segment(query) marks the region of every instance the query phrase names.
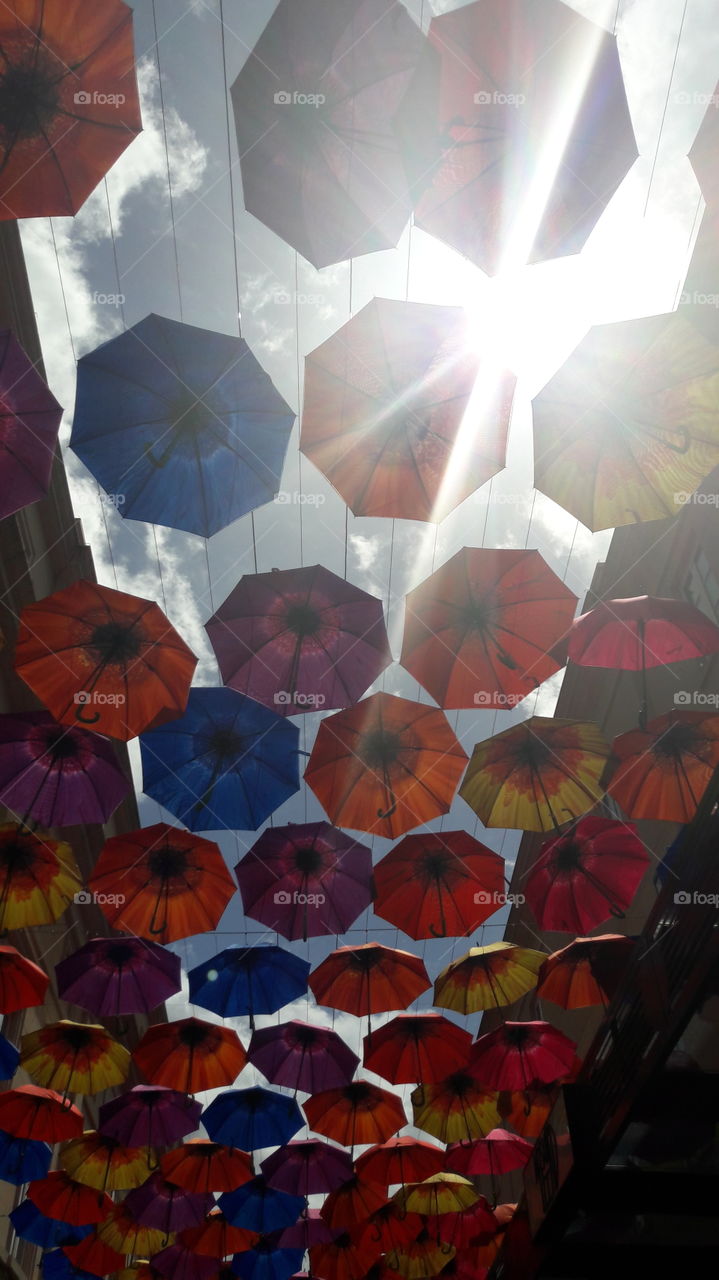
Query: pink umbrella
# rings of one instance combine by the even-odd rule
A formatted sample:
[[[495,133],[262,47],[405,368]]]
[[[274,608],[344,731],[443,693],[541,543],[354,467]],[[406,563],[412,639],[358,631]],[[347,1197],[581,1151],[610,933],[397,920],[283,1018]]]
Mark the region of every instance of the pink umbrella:
[[[44,497],[49,487],[53,462],[56,454],[57,438],[63,411],[10,329],[0,332],[0,519],[5,517]]]
[[[515,1022],[507,1021],[492,1031],[479,1037],[473,1046],[469,1070],[482,1086],[490,1089],[511,1090],[527,1089],[535,1081],[547,1083],[561,1079],[571,1071],[575,1060],[575,1044],[561,1032],[544,1021]]]
[[[248,1061],[263,1073],[270,1083],[311,1094],[341,1087],[351,1081],[360,1060],[338,1035],[330,1029],[295,1020],[253,1032],[248,1051]]]
[[[315,1193],[329,1193],[351,1178],[353,1173],[352,1159],[346,1152],[317,1139],[292,1142],[274,1152],[262,1162],[261,1168],[268,1184],[275,1189],[292,1195],[305,1196]]]
[[[447,1168],[468,1177],[486,1174],[493,1176],[524,1167],[532,1153],[533,1144],[520,1136],[501,1128],[494,1128],[486,1137],[467,1144],[459,1142],[451,1144],[447,1151]]]

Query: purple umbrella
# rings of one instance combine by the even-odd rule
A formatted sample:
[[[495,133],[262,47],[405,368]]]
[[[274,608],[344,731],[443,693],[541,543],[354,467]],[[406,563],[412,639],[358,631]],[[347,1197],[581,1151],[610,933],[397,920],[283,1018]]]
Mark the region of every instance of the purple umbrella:
[[[350,1179],[353,1173],[353,1164],[350,1154],[317,1139],[293,1142],[274,1152],[262,1162],[261,1168],[267,1182],[272,1187],[292,1195],[306,1196],[316,1193],[328,1193]]]
[[[296,1223],[284,1229],[278,1236],[278,1244],[283,1248],[300,1248],[306,1250],[313,1246],[332,1242],[339,1233],[330,1229],[322,1217],[320,1210],[310,1208],[300,1217]]]
[[[184,1093],[163,1087],[138,1085],[100,1107],[98,1130],[128,1147],[169,1147],[198,1128],[202,1109],[201,1104]]]
[[[358,700],[392,660],[384,622],[382,602],[319,565],[243,577],[206,626],[225,684],[284,715],[346,707]]]
[[[310,1094],[344,1086],[351,1081],[360,1060],[335,1031],[298,1020],[293,1020],[253,1032],[247,1058],[271,1083]]]
[[[60,726],[46,710],[0,716],[0,803],[21,817],[32,819],[44,827],[104,823],[129,792],[131,784],[120,766],[111,742],[106,738],[78,727]]]
[[[124,1014],[147,1013],[181,990],[181,962],[179,956],[153,941],[132,937],[94,938],[55,966],[59,997],[102,1017],[114,1017]]]
[[[328,823],[322,822],[267,828],[235,868],[246,914],[275,930],[290,940],[344,933],[372,900],[371,878],[372,858],[370,849]]]
[[[218,1270],[218,1263],[217,1259],[196,1254],[193,1250],[178,1244],[174,1244],[153,1255],[151,1262],[152,1269],[171,1280],[208,1280],[216,1275]]]
[[[141,1186],[129,1192],[125,1202],[128,1211],[140,1225],[161,1230],[168,1236],[172,1233],[203,1224],[207,1215],[215,1204],[214,1196],[208,1193],[192,1193],[165,1180],[160,1173],[155,1173]]]
[[[9,329],[0,332],[0,519],[5,517],[44,497],[48,490],[63,410]]]

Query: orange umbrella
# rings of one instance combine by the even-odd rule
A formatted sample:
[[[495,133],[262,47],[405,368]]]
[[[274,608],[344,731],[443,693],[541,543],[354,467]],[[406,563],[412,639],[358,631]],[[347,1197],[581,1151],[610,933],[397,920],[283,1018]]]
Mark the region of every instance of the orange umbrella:
[[[364,1223],[387,1202],[384,1191],[375,1184],[363,1180],[360,1175],[355,1174],[352,1178],[329,1193],[326,1198],[321,1210],[321,1216],[330,1228],[338,1232],[351,1229],[358,1224]]]
[[[619,762],[606,789],[629,817],[687,823],[694,815],[704,791],[719,761],[719,715],[707,715],[703,712],[674,710],[651,721],[644,730],[633,730],[614,739],[612,749]]]
[[[63,1171],[56,1171],[48,1174],[45,1178],[31,1182],[28,1191],[28,1198],[46,1217],[75,1225],[86,1225],[101,1222],[113,1208],[113,1203],[109,1196],[102,1194],[98,1195],[94,1190],[75,1181]]]
[[[33,1085],[23,1085],[0,1094],[0,1129],[18,1138],[41,1141],[51,1144],[76,1137],[82,1132],[82,1115],[76,1106],[69,1104],[58,1092]]]
[[[498,1110],[503,1122],[510,1124],[520,1135],[528,1139],[535,1139],[542,1129],[558,1095],[558,1087],[554,1084],[543,1085],[535,1081],[529,1089],[514,1091],[501,1091],[498,1096]]]
[[[215,929],[236,888],[216,843],[181,829],[159,823],[129,834],[112,837],[106,842],[88,884],[108,921],[114,927],[165,943]]]
[[[62,1167],[74,1180],[103,1191],[127,1190],[141,1185],[149,1178],[156,1164],[155,1152],[146,1148],[126,1148],[114,1139],[95,1131],[83,1132],[82,1136],[67,1143],[60,1152],[59,1160]]]
[[[463,956],[453,961],[438,976],[435,982],[434,1005],[466,1015],[511,1004],[536,986],[538,972],[544,960],[544,953],[528,948],[519,947],[511,943],[502,941],[482,947],[472,948]]]
[[[476,1078],[467,1071],[457,1071],[435,1084],[421,1085],[411,1093],[413,1124],[445,1143],[449,1143],[483,1137],[500,1123],[497,1107],[497,1093],[485,1090],[478,1084]]]
[[[471,1047],[471,1038],[468,1032],[436,1013],[400,1014],[371,1035],[364,1037],[364,1066],[394,1084],[437,1081],[466,1065]]]
[[[157,723],[180,716],[184,712],[197,660],[156,603],[83,580],[22,609],[15,656],[15,669],[59,723],[82,724],[108,736],[127,741]]]
[[[367,943],[356,947],[342,947],[333,952],[310,973],[308,983],[318,1003],[359,1016],[368,1016],[375,1013],[405,1009],[431,985],[421,958],[403,950],[389,948],[377,943]]]
[[[369,1181],[376,1182],[379,1186],[387,1187],[393,1184],[422,1179],[440,1171],[444,1166],[444,1151],[432,1144],[406,1136],[395,1136],[365,1152],[355,1163],[356,1170]]]
[[[0,1014],[6,1015],[34,1006],[43,1004],[49,983],[48,975],[37,965],[20,954],[14,947],[7,945],[0,945]]]
[[[210,1211],[202,1225],[185,1229],[178,1233],[178,1242],[201,1256],[208,1256],[221,1259],[230,1255],[251,1250],[260,1237],[256,1232],[231,1225],[218,1207]]]
[[[243,1069],[248,1058],[236,1032],[232,1029],[190,1017],[148,1029],[132,1055],[136,1064],[151,1083],[189,1093],[193,1093],[232,1084]]]
[[[378,692],[350,708],[330,716],[321,723],[304,777],[335,825],[370,832],[391,839],[448,811],[468,758],[442,712],[426,705]]]
[[[578,937],[567,946],[549,956],[540,968],[537,995],[567,1009],[584,1008],[596,1005],[607,1005],[616,991],[635,944],[635,939],[623,935],[608,934],[592,937]]]
[[[373,873],[375,890],[374,913],[395,925],[414,939],[470,934],[502,905],[504,890],[504,859],[464,831],[434,832],[407,835],[376,864]]]
[[[160,1162],[160,1168],[164,1178],[190,1192],[197,1193],[232,1191],[254,1177],[250,1154],[235,1148],[202,1139],[189,1139],[180,1147],[163,1155]]]
[[[363,1080],[358,1080],[338,1089],[328,1090],[310,1097],[302,1106],[311,1130],[348,1147],[384,1142],[407,1123],[405,1112],[397,1096]]]
[[[538,831],[556,830],[561,824],[593,807],[603,797],[600,782],[610,751],[597,726],[589,722],[534,716],[476,746],[459,793],[486,826]]]
[[[38,1084],[74,1093],[93,1094],[121,1083],[126,1079],[130,1064],[130,1053],[100,1025],[82,1024],[65,1019],[22,1036],[20,1064]]]
[[[70,847],[66,842],[54,840],[40,832],[33,832],[12,824],[2,824],[0,828],[0,930],[16,929],[54,922],[66,909],[82,886],[80,874]]]

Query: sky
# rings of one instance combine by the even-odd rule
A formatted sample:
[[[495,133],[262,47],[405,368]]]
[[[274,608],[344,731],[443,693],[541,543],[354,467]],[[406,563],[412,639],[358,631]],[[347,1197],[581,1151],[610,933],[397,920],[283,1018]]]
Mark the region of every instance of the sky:
[[[397,248],[317,271],[244,209],[235,137],[226,94],[274,8],[274,0],[225,0],[224,59],[218,0],[139,0],[132,5],[144,129],[75,218],[26,221],[22,235],[50,387],[65,408],[62,439],[67,446],[74,402],[75,360],[151,312],[222,332],[242,335],[295,413],[300,408],[304,357],[376,296],[466,306],[476,322],[478,346],[488,342],[518,376],[506,469],[436,526],[348,516],[348,579],[384,600],[394,655],[400,652],[404,595],[464,546],[535,547],[582,602],[596,566],[607,550],[610,533],[593,534],[531,485],[531,402],[591,326],[672,310],[677,307],[703,205],[687,155],[719,75],[719,0],[574,0],[571,9],[611,31],[615,26],[639,156],[579,255],[506,272],[494,280],[418,228],[406,228]],[[252,521],[247,516],[210,540],[122,519],[68,447],[64,454],[76,511],[91,545],[100,582],[158,600],[200,660],[195,683],[209,686],[220,682],[203,624],[244,574],[253,571]],[[321,563],[343,575],[345,552],[345,505],[319,472],[298,454],[298,426],[294,427],[281,488],[293,501],[269,503],[254,513],[258,571]],[[451,712],[448,717],[466,749],[533,713],[552,714],[561,674],[512,711]],[[216,933],[177,944],[189,967],[231,942],[275,940],[243,918],[238,894]],[[520,835],[483,828],[459,798],[444,819],[430,825],[447,831],[465,828],[506,857],[508,878]],[[306,786],[273,815],[272,823],[315,821],[325,815]],[[412,948],[410,940],[366,912],[343,941],[377,940]],[[432,976],[467,947],[462,939],[418,944]],[[432,701],[395,662],[376,686],[390,693]],[[232,867],[260,832],[212,833]],[[431,15],[462,7],[451,0],[414,1],[406,7],[427,28]],[[336,943],[329,939],[289,946],[317,963]],[[481,944],[500,939],[505,915],[499,911],[472,941]],[[367,1026],[338,1014],[337,1023],[355,1050]],[[310,751],[320,716],[297,717],[303,749]],[[140,794],[142,824],[173,819]],[[375,861],[390,845],[370,838]],[[141,788],[137,748],[131,747],[138,793]],[[331,1022],[332,1014],[312,1009],[312,1018]],[[281,1014],[307,1017],[308,1005]],[[235,236],[238,261],[237,289],[234,278]]]

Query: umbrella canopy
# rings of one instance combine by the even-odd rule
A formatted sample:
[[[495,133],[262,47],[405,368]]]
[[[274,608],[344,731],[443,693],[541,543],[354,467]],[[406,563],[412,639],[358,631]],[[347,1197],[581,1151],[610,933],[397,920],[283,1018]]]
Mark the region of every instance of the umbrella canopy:
[[[597,726],[585,721],[534,716],[475,746],[474,751],[459,793],[486,826],[545,831],[555,829],[569,818],[583,814],[603,797],[600,782],[611,752]]]
[[[516,379],[509,371],[482,366],[462,308],[375,298],[306,358],[300,450],[324,473],[356,516],[394,517],[437,522],[505,466],[507,433]],[[460,434],[467,437],[465,466],[449,466]],[[478,377],[483,385],[482,396],[473,394]]]
[[[582,820],[569,830],[544,844],[526,879],[525,886],[526,899],[540,928],[582,935],[607,920],[610,915],[621,916],[630,905],[649,864],[649,855],[632,824],[608,819],[589,817]]]
[[[0,1035],[0,1080],[8,1080],[13,1077],[18,1067],[19,1059],[19,1054],[17,1048],[9,1041],[4,1036]]]
[[[130,1212],[125,1203],[118,1203],[98,1227],[97,1234],[100,1241],[120,1254],[131,1254],[141,1256],[153,1255],[167,1243],[164,1231],[139,1224]]]
[[[4,931],[53,922],[60,917],[83,887],[72,850],[66,842],[54,840],[41,832],[34,832],[14,824],[0,824],[0,930]]]
[[[307,1207],[303,1196],[293,1195],[269,1186],[265,1178],[257,1176],[237,1189],[220,1197],[219,1205],[226,1217],[233,1225],[260,1233],[275,1232],[293,1224]]]
[[[719,424],[712,408],[715,400],[719,349],[678,313],[594,327],[533,402],[535,446],[535,485],[589,528],[595,530],[677,515],[681,503],[719,463]]]
[[[86,726],[110,737],[128,741],[154,723],[183,713],[197,660],[156,603],[88,581],[80,580],[21,610],[15,657],[15,670],[61,724]]]
[[[370,849],[324,821],[267,828],[235,868],[246,914],[280,933],[290,940],[343,933],[371,903],[372,854]]]
[[[356,1080],[340,1089],[326,1091],[312,1096],[302,1106],[311,1129],[347,1147],[384,1142],[407,1123],[403,1106],[397,1096],[364,1080]]]
[[[62,1248],[58,1248],[44,1255],[41,1264],[43,1280],[97,1280],[93,1273],[76,1269],[70,1261]],[[4,1274],[0,1270],[0,1276]]]
[[[464,831],[422,833],[406,836],[374,866],[375,914],[400,928],[412,938],[419,939],[470,934],[500,907],[504,892],[504,859]]]
[[[569,1038],[545,1021],[523,1022],[506,1021],[494,1030],[479,1037],[472,1050],[471,1069],[477,1079],[490,1088],[515,1090],[528,1088],[533,1082],[551,1083],[567,1075],[573,1065],[576,1046]]]
[[[424,1181],[412,1183],[401,1189],[397,1196],[398,1201],[407,1211],[433,1217],[453,1213],[458,1213],[473,1206],[479,1198],[478,1193],[469,1180],[454,1172],[443,1172],[431,1176]]]
[[[14,0],[4,8],[0,24],[3,64],[0,101],[0,219],[74,215],[142,128],[134,63],[132,9],[120,0],[108,0],[100,8],[91,0],[70,0],[62,5],[38,5],[28,0]]]
[[[455,1256],[456,1250],[453,1246],[439,1243],[436,1238],[425,1228],[415,1240],[388,1254],[386,1258],[386,1264],[393,1272],[398,1273],[407,1280],[422,1280],[439,1274]]]
[[[305,780],[335,824],[392,838],[449,810],[467,757],[443,713],[426,705],[378,692],[346,711],[339,712],[322,721],[305,773]]]
[[[363,1280],[375,1261],[377,1256],[374,1249],[356,1244],[351,1233],[344,1231],[328,1244],[319,1244],[312,1247],[309,1252],[310,1266],[310,1273],[326,1280]]]
[[[69,1104],[58,1092],[33,1085],[23,1085],[0,1094],[0,1129],[18,1139],[28,1139],[51,1144],[78,1136],[82,1131],[82,1115],[76,1106]]]
[[[208,1193],[192,1193],[165,1180],[160,1172],[156,1172],[141,1186],[129,1192],[124,1202],[128,1211],[141,1225],[159,1229],[166,1235],[201,1224],[214,1205],[214,1197]]]
[[[498,1127],[490,1132],[487,1136],[468,1145],[461,1143],[451,1146],[447,1153],[447,1164],[449,1168],[471,1178],[487,1174],[493,1176],[524,1167],[533,1152],[532,1144],[516,1134],[511,1133],[505,1129]]]
[[[21,1042],[21,1065],[34,1081],[44,1087],[60,1089],[68,1093],[94,1094],[121,1083],[126,1079],[130,1065],[130,1055],[127,1049],[112,1037],[102,1025],[82,1024],[64,1019],[24,1035]]]
[[[285,1228],[279,1233],[278,1242],[281,1247],[308,1249],[316,1245],[330,1243],[339,1233],[331,1230],[321,1216],[319,1209],[306,1209],[296,1223]]]
[[[47,1217],[30,1201],[25,1198],[7,1215],[17,1236],[43,1249],[50,1249],[63,1244],[73,1244],[81,1240],[94,1229],[89,1225],[77,1226]]]
[[[110,1197],[102,1194],[98,1196],[94,1190],[75,1181],[65,1171],[55,1171],[41,1179],[32,1182],[28,1188],[28,1198],[46,1217],[77,1225],[95,1224],[102,1221],[114,1205]]]
[[[438,1239],[444,1244],[451,1245],[461,1250],[466,1250],[468,1246],[476,1244],[478,1240],[489,1235],[494,1236],[497,1231],[497,1222],[487,1200],[481,1194],[470,1207],[460,1211],[438,1216],[433,1225]],[[482,1277],[482,1272],[477,1266],[467,1268],[471,1277],[475,1280],[478,1275]]]
[[[328,1028],[294,1020],[257,1030],[253,1033],[248,1052],[249,1061],[264,1074],[271,1083],[310,1094],[341,1086],[350,1082],[359,1063],[359,1059],[337,1033]]]
[[[115,1139],[126,1146],[171,1146],[197,1128],[202,1111],[201,1105],[183,1093],[162,1087],[137,1085],[127,1092],[104,1104],[100,1109],[98,1126],[101,1133]]]
[[[336,1232],[349,1230],[366,1221],[386,1203],[385,1190],[375,1184],[364,1181],[358,1174],[353,1174],[346,1182],[332,1191],[326,1198],[321,1210],[321,1215],[328,1225]]]
[[[45,496],[49,488],[59,429],[63,411],[10,329],[0,331],[0,520]],[[3,179],[0,175],[0,219],[2,215],[2,193]],[[0,130],[5,133],[0,119]]]
[[[152,1263],[138,1280],[153,1280],[157,1277],[165,1276],[169,1280],[213,1280],[217,1271],[217,1263],[215,1259],[200,1255],[183,1245],[174,1244],[153,1255]]]
[[[364,1066],[393,1084],[435,1082],[466,1065],[471,1047],[470,1034],[438,1013],[400,1014],[366,1037],[364,1043]]]
[[[443,159],[416,211],[416,225],[463,253],[490,275],[511,266],[579,252],[604,209],[638,156],[615,37],[556,0],[537,6],[530,0],[484,0],[432,19],[428,38],[440,57],[440,124],[444,141]],[[559,147],[553,133],[559,118],[565,121]]]
[[[538,973],[545,957],[542,952],[501,941],[484,947],[471,948],[465,955],[453,961],[438,976],[435,982],[434,1005],[467,1015],[511,1004],[536,986]]]
[[[261,1165],[262,1172],[269,1186],[287,1193],[304,1197],[317,1193],[326,1194],[349,1180],[353,1173],[352,1161],[347,1153],[318,1140],[292,1142],[270,1155]]]
[[[305,1123],[295,1100],[277,1092],[258,1087],[241,1090],[225,1090],[208,1105],[203,1116],[203,1124],[212,1140],[237,1146],[250,1153],[263,1148],[285,1145]],[[222,1209],[234,1220],[223,1203]],[[235,1225],[251,1225],[242,1222]]]
[[[413,194],[431,161],[427,139],[434,139],[435,61],[419,28],[394,0],[340,0],[329,9],[319,0],[281,0],[231,89],[246,208],[318,268],[396,245],[412,210]]]
[[[146,1078],[152,1083],[193,1093],[232,1084],[242,1070],[247,1060],[245,1051],[236,1033],[230,1028],[191,1017],[148,1028],[132,1055],[134,1061]]]
[[[302,1263],[304,1251],[300,1249],[288,1249],[280,1246],[274,1236],[262,1236],[251,1250],[242,1252],[234,1257],[231,1265],[233,1273],[245,1280],[288,1280],[298,1270]]]
[[[115,1017],[130,1013],[147,1013],[181,990],[181,962],[179,956],[150,940],[131,937],[92,939],[56,965],[55,970],[59,996],[64,1000],[78,1005],[103,1017]]]
[[[284,715],[344,707],[356,702],[392,660],[380,600],[318,565],[244,576],[205,626],[225,684]]]
[[[621,735],[613,741],[612,750],[619,762],[606,788],[628,817],[685,823],[691,820],[719,761],[719,715],[681,710],[674,710],[651,721],[644,730],[640,729]]]
[[[685,600],[661,598],[646,595],[636,597],[601,601],[572,624],[568,640],[568,657],[579,665],[638,671],[663,665],[703,657],[719,651],[719,627],[695,606]]]
[[[0,1131],[0,1180],[18,1186],[42,1178],[48,1173],[53,1155],[51,1147],[46,1142],[29,1140],[25,1138],[17,1138],[6,1132]]]
[[[443,708],[475,707],[511,709],[560,667],[548,651],[561,639],[571,625],[578,599],[547,565],[537,551],[464,548],[407,596],[401,663]]]
[[[111,1248],[98,1237],[97,1232],[94,1231],[77,1245],[69,1246],[64,1246],[63,1251],[72,1264],[80,1270],[87,1269],[93,1276],[103,1276],[107,1273],[119,1271],[124,1265],[125,1260],[124,1255]]]
[[[543,963],[539,973],[537,995],[567,1009],[584,1008],[596,1005],[607,1005],[617,990],[635,943],[635,939],[618,934],[605,934],[592,937],[578,937],[567,946],[549,956]]]
[[[355,947],[342,947],[327,956],[309,976],[309,985],[318,1003],[359,1017],[407,1008],[430,984],[426,969],[420,957],[408,952],[385,947],[376,943],[368,943]]]
[[[235,1189],[253,1177],[250,1156],[240,1149],[201,1139],[190,1139],[177,1149],[166,1153],[161,1157],[160,1168],[165,1178],[190,1192],[223,1192]]]
[[[444,1151],[432,1144],[405,1136],[394,1136],[382,1144],[373,1147],[357,1159],[355,1168],[366,1180],[387,1187],[393,1184],[420,1181],[437,1173],[444,1167]]]
[[[162,822],[131,833],[112,837],[105,843],[88,884],[108,921],[113,927],[165,943],[216,928],[225,908],[235,892],[235,887],[216,843]]]
[[[358,1249],[372,1254],[378,1262],[382,1254],[398,1249],[415,1240],[424,1228],[425,1220],[418,1214],[408,1212],[395,1198],[381,1206],[367,1219],[350,1230],[351,1237]]]
[[[552,1084],[541,1084],[534,1082],[530,1088],[517,1091],[501,1091],[498,1100],[499,1111],[503,1122],[511,1124],[513,1129],[522,1136],[531,1139],[538,1137],[551,1111],[559,1092],[558,1088]]]
[[[310,962],[275,945],[258,945],[253,947],[231,946],[191,970],[188,975],[190,1002],[225,1017],[249,1016],[252,1027],[255,1015],[271,1013],[306,994]]]
[[[273,497],[278,488],[294,414],[242,338],[216,333],[152,314],[80,359],[71,446],[104,488],[118,499],[116,508],[125,517],[181,529],[207,538]]]
[[[207,1214],[203,1223],[195,1227],[187,1228],[179,1232],[178,1242],[201,1256],[208,1256],[219,1260],[233,1254],[252,1248],[259,1238],[257,1233],[234,1226],[230,1223],[221,1210],[215,1207]]]
[[[144,1148],[123,1146],[117,1140],[90,1129],[66,1144],[61,1151],[59,1157],[60,1165],[75,1181],[103,1191],[125,1190],[141,1185],[150,1175],[152,1165],[156,1163],[155,1153]]]
[[[191,691],[185,714],[170,724],[143,734],[140,742],[143,772],[143,789],[193,831],[231,829],[256,830],[279,806],[299,789],[298,757],[299,729],[264,706],[229,689],[197,688]]]
[[[110,741],[80,728],[59,724],[46,711],[0,715],[0,803],[20,817],[30,818],[44,827],[105,823],[129,791],[131,784],[120,765]]]
[[[5,1015],[43,1004],[49,984],[48,976],[41,967],[25,957],[15,948],[9,945],[0,945],[0,1013]]]
[[[440,1082],[426,1085],[422,1084],[411,1094],[413,1122],[417,1128],[421,1129],[445,1143],[470,1140],[484,1136],[500,1123],[497,1108],[497,1094],[481,1088],[475,1076],[464,1070],[453,1073]]]

